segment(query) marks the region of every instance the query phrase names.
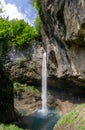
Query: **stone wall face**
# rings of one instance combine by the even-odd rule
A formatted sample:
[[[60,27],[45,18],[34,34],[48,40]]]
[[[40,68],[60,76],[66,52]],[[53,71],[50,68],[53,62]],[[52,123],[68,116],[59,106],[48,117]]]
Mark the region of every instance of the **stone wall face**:
[[[42,28],[43,26],[42,33],[43,40],[45,44],[45,48],[47,49],[48,61],[48,72],[50,77],[55,76],[53,77],[71,79],[78,85],[85,85],[83,81],[85,80],[85,72],[84,74],[85,66],[85,60],[84,56],[85,50],[85,10],[85,1],[83,0],[60,0],[43,0],[42,3],[40,14],[42,22]]]
[[[16,81],[18,82],[32,84],[32,85],[35,84],[33,85],[42,84],[40,83],[41,79],[41,75],[42,71],[41,73],[42,63],[42,57],[43,51],[42,42],[36,41],[31,41],[30,45],[26,48],[20,49],[12,47],[14,48],[11,48],[11,49],[8,54],[7,57],[8,61],[7,59],[5,64],[6,68],[8,68],[10,72],[10,77],[12,81]]]

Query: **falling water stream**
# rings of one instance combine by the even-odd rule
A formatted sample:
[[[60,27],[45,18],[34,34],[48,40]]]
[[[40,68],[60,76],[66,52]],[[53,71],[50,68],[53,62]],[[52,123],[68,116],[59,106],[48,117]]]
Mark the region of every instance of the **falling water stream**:
[[[48,110],[47,109],[47,70],[46,57],[46,53],[45,51],[43,55],[42,66],[42,113],[45,114],[46,114]]]
[[[27,119],[24,119],[29,121],[28,122],[26,125],[27,127],[25,128],[30,128],[30,130],[53,130],[53,128],[56,122],[59,120],[60,116],[58,112],[58,111],[55,110],[51,108],[48,108],[47,103],[47,70],[46,57],[46,53],[45,50],[43,54],[42,67],[42,107],[40,108],[36,108],[36,109],[32,114],[27,117],[24,117]],[[24,120],[22,121],[24,124]]]

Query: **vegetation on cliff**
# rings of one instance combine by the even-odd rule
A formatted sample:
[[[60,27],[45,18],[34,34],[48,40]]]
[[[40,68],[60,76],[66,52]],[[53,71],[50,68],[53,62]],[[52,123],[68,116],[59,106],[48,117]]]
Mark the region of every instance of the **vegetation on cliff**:
[[[20,93],[20,96],[22,92],[25,91],[29,93],[31,94],[29,95],[32,95],[36,97],[40,97],[40,95],[41,95],[39,90],[35,88],[33,87],[35,86],[29,86],[26,84],[22,84],[18,82],[14,82],[14,87],[15,95],[18,95],[18,97]]]
[[[85,104],[80,104],[82,105],[79,105],[70,112],[63,116],[58,122],[55,126],[54,130],[85,130]]]

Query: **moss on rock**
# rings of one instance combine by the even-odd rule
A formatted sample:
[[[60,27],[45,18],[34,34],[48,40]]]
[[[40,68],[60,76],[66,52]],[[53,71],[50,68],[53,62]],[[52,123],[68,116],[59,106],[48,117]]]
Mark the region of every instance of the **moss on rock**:
[[[20,92],[25,91],[31,95],[35,96],[36,97],[40,97],[41,94],[39,90],[33,86],[29,86],[26,84],[22,84],[18,82],[14,82],[14,92],[18,93],[17,94],[17,96]]]
[[[82,105],[79,105],[70,112],[63,116],[57,123],[54,128],[54,130],[85,130],[85,104],[80,104]]]

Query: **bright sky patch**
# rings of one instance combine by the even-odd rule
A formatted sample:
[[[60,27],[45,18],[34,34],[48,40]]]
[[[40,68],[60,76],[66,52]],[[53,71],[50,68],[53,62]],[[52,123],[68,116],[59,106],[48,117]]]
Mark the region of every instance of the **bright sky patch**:
[[[33,22],[36,16],[36,11],[32,6],[29,0],[1,0],[2,5],[4,13],[2,15],[5,17],[9,17],[9,20],[13,19],[17,19],[15,18],[19,19],[23,19],[31,25],[33,25]]]

